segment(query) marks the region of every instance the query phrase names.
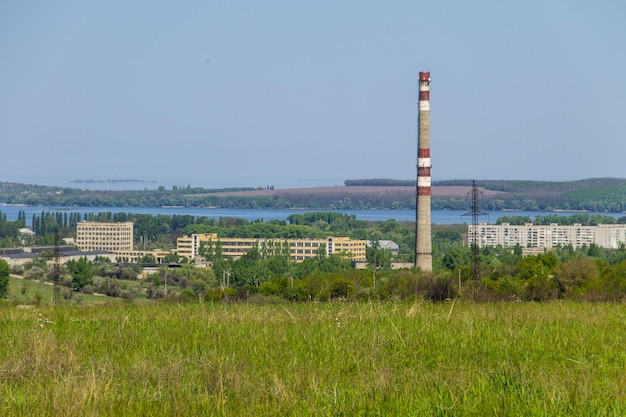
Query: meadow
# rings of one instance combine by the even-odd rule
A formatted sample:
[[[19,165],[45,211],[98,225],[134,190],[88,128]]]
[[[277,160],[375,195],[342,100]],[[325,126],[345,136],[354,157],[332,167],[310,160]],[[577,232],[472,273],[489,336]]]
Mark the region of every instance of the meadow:
[[[8,303],[0,304],[0,416],[232,416],[243,415],[268,416],[621,416],[626,415],[626,305],[565,302],[529,303],[475,303],[458,301],[436,304],[421,301],[396,303],[348,302],[288,304],[196,304],[138,303],[45,305],[24,310]]]

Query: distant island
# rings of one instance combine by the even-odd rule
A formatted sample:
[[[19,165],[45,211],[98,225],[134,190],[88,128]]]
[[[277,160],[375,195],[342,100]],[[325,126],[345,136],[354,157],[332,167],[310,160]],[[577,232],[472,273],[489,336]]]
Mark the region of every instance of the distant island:
[[[152,180],[130,179],[76,179],[69,181],[72,183],[155,183],[157,182]]]

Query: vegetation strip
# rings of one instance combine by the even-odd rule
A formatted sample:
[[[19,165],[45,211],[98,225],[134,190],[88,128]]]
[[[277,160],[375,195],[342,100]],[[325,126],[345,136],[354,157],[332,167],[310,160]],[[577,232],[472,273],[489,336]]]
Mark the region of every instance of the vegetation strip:
[[[582,304],[569,302],[485,304],[458,302],[454,305],[422,303],[343,303],[339,302],[282,306],[241,304],[149,305],[61,306],[28,310],[0,308],[0,411],[4,417],[28,415],[51,416],[105,415],[110,416],[221,415],[292,416],[359,415],[419,416],[428,415],[483,416],[489,415],[554,416],[624,415],[626,411],[626,356],[624,352],[626,308],[625,304]]]

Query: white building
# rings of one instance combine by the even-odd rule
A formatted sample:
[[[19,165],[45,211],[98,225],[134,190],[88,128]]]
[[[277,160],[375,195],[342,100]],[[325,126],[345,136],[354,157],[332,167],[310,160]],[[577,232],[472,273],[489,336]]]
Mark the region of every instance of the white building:
[[[594,244],[600,247],[617,249],[621,243],[626,244],[626,224],[602,224],[595,226],[584,226],[580,224],[568,225],[560,225],[555,223],[548,225],[536,225],[529,223],[522,225],[513,225],[506,223],[498,225],[492,225],[485,223],[480,223],[475,231],[473,225],[468,225],[468,243],[476,242],[479,247],[499,246],[508,247],[519,245],[524,248],[534,248],[547,249],[559,246],[571,245],[575,249],[584,245],[588,246]]]

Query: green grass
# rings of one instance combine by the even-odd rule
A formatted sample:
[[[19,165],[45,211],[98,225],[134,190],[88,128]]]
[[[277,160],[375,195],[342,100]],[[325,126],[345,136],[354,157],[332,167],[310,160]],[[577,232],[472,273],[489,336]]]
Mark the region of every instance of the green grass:
[[[414,416],[626,416],[626,331],[626,304],[531,303],[479,304],[457,302],[444,304],[416,303],[321,303],[265,305],[234,304],[174,305],[161,304],[71,305],[24,310],[0,303],[0,416],[188,416],[197,415],[338,416],[373,415]]]
[[[8,297],[12,304],[19,304],[30,305],[35,304],[36,298],[40,298],[40,304],[51,304],[53,299],[54,287],[51,282],[43,282],[18,278],[11,276],[9,282],[9,290]],[[99,295],[95,295],[75,293],[71,302],[74,303],[82,303],[97,304],[122,302],[123,300]]]
[[[42,282],[38,281],[21,279],[15,276],[11,276],[9,282],[8,300],[15,305],[33,305],[37,303],[37,297],[40,304],[53,304],[53,298],[54,288],[51,281]],[[85,294],[73,291],[71,300],[60,300],[59,303],[76,304],[106,304],[129,303],[122,298],[110,297],[101,294]],[[146,291],[151,282],[144,280],[137,280],[133,281],[125,280],[118,280],[122,285],[135,290],[137,295],[131,302],[135,304],[150,303],[146,295]],[[182,289],[177,286],[168,285],[167,288],[168,293],[179,293]],[[67,288],[63,288],[63,292],[67,292]],[[96,277],[96,279],[105,279],[107,278]]]

